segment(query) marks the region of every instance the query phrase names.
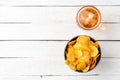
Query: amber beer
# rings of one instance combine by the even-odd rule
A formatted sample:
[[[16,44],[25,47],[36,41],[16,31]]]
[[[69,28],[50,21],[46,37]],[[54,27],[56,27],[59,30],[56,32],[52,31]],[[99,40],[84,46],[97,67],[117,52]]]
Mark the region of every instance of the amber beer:
[[[85,6],[83,7],[78,11],[76,19],[79,26],[85,29],[94,29],[95,28],[100,24],[101,20],[101,13],[100,12],[96,7],[92,6]]]

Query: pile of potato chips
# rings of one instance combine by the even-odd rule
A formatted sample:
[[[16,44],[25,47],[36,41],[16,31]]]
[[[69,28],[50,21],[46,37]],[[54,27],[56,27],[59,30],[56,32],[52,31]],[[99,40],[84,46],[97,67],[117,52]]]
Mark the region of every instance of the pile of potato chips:
[[[97,41],[95,42],[92,41],[89,36],[87,36],[83,35],[83,36],[76,37],[78,38],[74,40],[69,42],[68,45],[67,49],[65,53],[66,57],[66,61],[65,62],[72,70],[86,72],[94,68],[96,64],[97,60],[97,59],[100,55],[98,49],[98,43]]]

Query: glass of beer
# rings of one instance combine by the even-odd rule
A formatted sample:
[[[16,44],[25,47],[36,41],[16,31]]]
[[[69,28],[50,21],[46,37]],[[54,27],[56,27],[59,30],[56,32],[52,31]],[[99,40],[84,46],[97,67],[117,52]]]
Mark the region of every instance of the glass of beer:
[[[92,6],[83,6],[78,12],[76,18],[76,22],[77,20],[78,25],[84,29],[90,30],[96,28],[98,25],[99,27],[99,25],[101,21],[101,13],[100,12],[96,7]]]

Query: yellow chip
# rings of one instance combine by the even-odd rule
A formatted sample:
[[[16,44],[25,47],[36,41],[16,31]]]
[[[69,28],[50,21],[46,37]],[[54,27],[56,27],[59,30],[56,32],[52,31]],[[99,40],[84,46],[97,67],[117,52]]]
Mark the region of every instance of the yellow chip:
[[[82,43],[88,43],[90,40],[91,39],[87,36],[80,36],[77,38],[77,42]]]
[[[89,47],[91,51],[91,57],[95,57],[98,53],[98,49],[94,46],[91,46]]]
[[[93,56],[93,60],[95,60],[101,55],[99,54],[94,57]]]
[[[70,42],[69,41],[68,45],[74,45],[76,42],[76,40],[74,40]]]
[[[89,51],[90,53],[90,50],[88,46],[83,45],[80,49],[84,51]]]
[[[95,66],[97,61],[95,60],[91,65],[90,69],[93,69]]]
[[[81,64],[80,62],[77,66],[77,70],[79,71],[82,70],[86,68],[86,64],[83,62]]]
[[[90,59],[86,59],[85,61],[86,65],[87,65],[91,64],[91,60]]]
[[[83,55],[82,58],[86,60],[90,59],[91,55],[90,54],[88,51],[83,51]]]
[[[77,65],[81,63],[81,61],[77,60],[75,60],[74,63],[71,64],[78,66]]]
[[[81,50],[76,49],[75,52],[75,54],[76,58],[80,58],[83,54]]]
[[[77,60],[80,62],[84,62],[85,64],[85,59],[81,57]]]
[[[89,45],[92,45],[96,47],[97,49],[98,47],[98,41],[94,42],[92,41],[91,40]]]
[[[76,66],[75,66],[71,64],[69,64],[70,69],[75,70],[76,70]]]
[[[97,58],[101,55],[100,54],[96,55],[94,58],[93,56],[91,63],[92,61],[90,69],[92,69],[96,66],[97,60]]]
[[[76,42],[78,43],[75,43],[74,47],[73,45],[74,49],[79,49],[83,50],[90,51],[89,47],[84,44],[80,43]]]
[[[84,69],[81,71],[86,72],[90,69],[90,65],[89,65]]]
[[[81,43],[75,43],[74,47],[73,45],[74,49],[79,49],[83,46],[82,45]]]
[[[65,60],[65,64],[67,64],[68,66],[69,62],[68,60],[67,60]]]
[[[68,46],[67,50],[69,51],[67,52],[74,53],[74,49],[71,45],[69,46]]]
[[[94,47],[95,45],[98,49],[99,44],[98,46],[98,42],[97,40],[94,44]]]
[[[67,56],[67,60],[73,62],[75,59],[74,54],[70,53],[68,53]]]

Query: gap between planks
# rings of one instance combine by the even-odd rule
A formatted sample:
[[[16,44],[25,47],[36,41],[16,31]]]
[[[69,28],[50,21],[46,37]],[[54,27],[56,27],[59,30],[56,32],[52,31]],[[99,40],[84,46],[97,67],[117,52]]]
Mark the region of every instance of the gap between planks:
[[[32,24],[32,22],[0,22],[0,24]],[[103,24],[120,24],[120,22],[100,22]]]
[[[14,5],[12,6],[10,7],[76,7],[87,6],[85,5]],[[120,5],[91,5],[94,6],[120,6]]]
[[[28,59],[32,58],[30,59],[37,58],[41,58],[39,57],[0,57],[0,59],[25,59],[30,58]],[[120,59],[120,57],[102,57],[100,58],[107,59]]]
[[[101,74],[81,74],[79,75],[18,75],[21,76],[38,76],[43,77],[47,77],[60,76],[99,76]]]
[[[23,39],[25,40],[21,39],[15,39],[3,40],[1,39],[0,41],[9,41],[7,42],[14,41],[42,41],[46,42],[47,41],[52,42],[56,41],[54,42],[65,42],[70,40],[59,40],[55,39],[57,40],[53,39],[48,40],[44,39],[39,39],[41,40],[37,39]],[[109,42],[120,42],[120,40],[95,40],[97,41],[104,42],[102,41]]]
[[[34,77],[38,76],[42,78],[45,77],[57,77],[61,76],[65,77],[70,76],[105,76],[116,75],[120,75],[120,74],[91,74],[87,73],[85,74],[73,75],[16,75],[19,76],[34,76]]]
[[[31,24],[33,22],[0,22],[0,24]]]

